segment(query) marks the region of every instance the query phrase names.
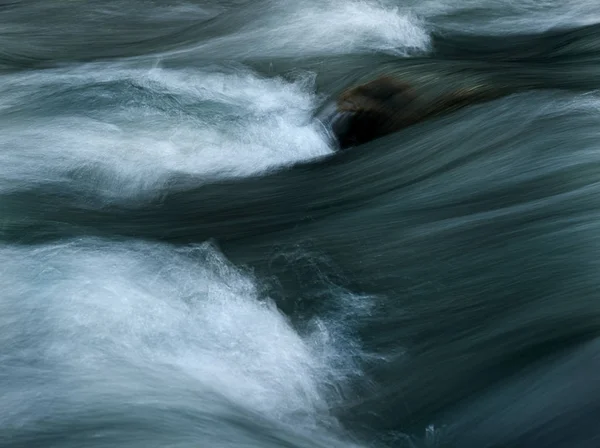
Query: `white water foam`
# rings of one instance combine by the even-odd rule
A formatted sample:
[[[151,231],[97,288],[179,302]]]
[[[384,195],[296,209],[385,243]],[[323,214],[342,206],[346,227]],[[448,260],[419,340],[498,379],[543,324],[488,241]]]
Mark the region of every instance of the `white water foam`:
[[[0,189],[9,189],[25,182],[59,179],[66,172],[81,169],[89,171],[87,182],[98,183],[97,189],[115,195],[137,194],[141,190],[155,188],[162,178],[172,172],[197,173],[199,182],[207,178],[244,176],[328,154],[331,150],[321,128],[310,119],[320,99],[314,94],[314,77],[307,75],[293,81],[260,78],[247,70],[178,70],[133,68],[122,65],[91,64],[76,68],[51,70],[24,75],[5,76],[5,82],[0,88],[0,117],[4,123],[0,141]]]
[[[329,394],[349,376],[359,374],[351,360],[358,349],[344,335],[339,321],[312,326],[312,333],[301,337],[269,299],[262,296],[252,275],[234,267],[212,246],[204,245],[183,249],[174,249],[166,246],[136,243],[115,245],[95,240],[88,240],[35,248],[0,248],[0,289],[0,351],[4,374],[11,381],[0,388],[0,395],[5,396],[0,415],[0,424],[24,424],[29,418],[38,418],[48,400],[85,400],[95,403],[107,396],[121,397],[119,401],[169,400],[170,395],[213,393],[264,417],[297,427],[311,427],[333,418],[328,415],[328,397],[324,392],[326,385]],[[19,366],[28,366],[29,379],[20,381]]]
[[[337,0],[320,0],[300,2],[293,1],[274,2],[265,7],[263,13],[234,34],[212,39],[184,52],[192,51],[202,54],[212,54],[227,58],[266,57],[299,57],[357,53],[382,52],[402,56],[428,51],[430,47],[430,37],[423,22],[408,9],[395,6],[387,6],[375,1]]]
[[[91,64],[4,76],[0,91],[0,119],[4,123],[0,139],[0,192],[44,181],[85,182],[85,188],[115,198],[153,194],[174,171],[196,175],[199,183],[216,178],[247,176],[332,153],[323,128],[311,118],[322,100],[315,93],[314,74],[300,74],[295,81],[261,78],[246,68],[211,67],[181,70],[141,67],[125,63],[112,62]],[[301,55],[373,51],[385,51],[400,55],[415,50],[427,50],[430,39],[420,22],[407,11],[363,1],[268,3],[269,11],[230,35],[205,41],[196,50],[216,52],[220,60],[245,55]]]

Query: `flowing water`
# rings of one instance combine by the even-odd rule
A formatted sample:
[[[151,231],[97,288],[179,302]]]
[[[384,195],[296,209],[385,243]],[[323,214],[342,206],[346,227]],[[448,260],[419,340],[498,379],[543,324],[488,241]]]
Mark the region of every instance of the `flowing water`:
[[[592,0],[466,0],[170,0],[25,0],[0,2],[0,439],[1,447],[338,447],[597,448],[600,444],[600,132],[600,4]],[[336,152],[327,128],[314,117],[339,91],[366,77],[390,72],[432,93],[483,83],[511,88],[511,95],[431,120],[345,152]]]

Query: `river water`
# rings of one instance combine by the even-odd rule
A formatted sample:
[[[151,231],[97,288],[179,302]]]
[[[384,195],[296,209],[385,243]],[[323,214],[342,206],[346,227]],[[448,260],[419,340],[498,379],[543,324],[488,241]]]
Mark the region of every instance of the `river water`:
[[[170,0],[31,0],[0,2],[0,443],[1,447],[330,447],[597,448],[600,444],[600,275],[600,78],[600,3],[590,0],[404,0]],[[484,82],[513,88],[512,95],[466,108],[343,152],[336,152],[326,126],[313,117],[336,93],[368,75],[390,72],[434,93]]]

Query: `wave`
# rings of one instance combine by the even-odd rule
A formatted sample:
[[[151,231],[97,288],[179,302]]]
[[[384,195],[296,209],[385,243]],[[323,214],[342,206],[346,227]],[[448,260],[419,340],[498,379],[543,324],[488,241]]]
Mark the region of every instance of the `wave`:
[[[140,47],[98,44],[101,52],[74,50],[82,41],[45,58],[41,47],[24,45],[8,56],[1,89],[0,256],[2,262],[0,313],[1,392],[7,405],[0,413],[0,423],[12,446],[114,446],[210,445],[287,446],[594,447],[598,414],[596,370],[600,324],[597,271],[600,205],[597,74],[598,24],[518,34],[457,30],[420,6],[350,2],[287,4],[231,2],[172,11],[155,35],[164,46]],[[341,89],[384,72],[403,77],[427,96],[480,83],[506,88],[511,95],[439,117],[342,153],[332,151],[326,128],[314,117]],[[152,8],[132,14],[114,7],[111,16],[143,22],[157,23]],[[23,54],[53,67],[22,70]],[[120,55],[121,60],[80,64],[83,53],[91,59]],[[456,8],[475,22],[477,12]],[[193,10],[207,21],[195,25]],[[18,4],[10,14],[25,14]]]

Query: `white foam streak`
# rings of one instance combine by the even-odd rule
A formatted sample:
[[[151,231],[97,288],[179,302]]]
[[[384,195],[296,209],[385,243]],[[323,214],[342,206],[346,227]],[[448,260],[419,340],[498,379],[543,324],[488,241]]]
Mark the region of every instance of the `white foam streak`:
[[[372,1],[334,0],[300,2],[292,1],[280,2],[269,6],[259,18],[234,34],[214,39],[193,48],[194,52],[206,52],[234,58],[257,57],[308,56],[359,53],[384,52],[400,56],[428,51],[430,46],[430,37],[423,23],[408,9],[385,5]]]
[[[59,179],[66,171],[81,169],[91,170],[100,190],[117,196],[138,194],[140,190],[156,188],[162,177],[172,172],[198,174],[198,181],[216,176],[244,176],[327,154],[331,151],[319,127],[310,120],[319,100],[313,92],[314,79],[308,75],[292,83],[281,79],[263,79],[247,71],[175,71],[157,68],[149,70],[96,64],[69,70],[56,70],[9,78],[0,91],[0,111],[6,118],[0,141],[1,188],[12,188],[24,182],[46,179]],[[53,118],[51,112],[33,117],[27,109],[27,119],[19,119],[19,112],[27,106],[28,96],[57,91],[54,97],[35,99],[57,109]],[[70,111],[68,101],[80,87],[96,88],[88,102],[105,101],[103,108]],[[126,94],[111,91],[115,84],[130,89]]]
[[[262,297],[253,278],[230,264],[210,245],[178,250],[158,245],[131,244],[116,246],[96,241],[89,241],[30,249],[3,248],[0,253],[3,268],[0,279],[3,295],[0,299],[0,346],[16,347],[16,341],[27,341],[16,355],[20,363],[32,363],[45,367],[37,372],[51,383],[67,380],[75,398],[84,396],[93,401],[104,395],[125,394],[127,400],[139,400],[148,397],[184,393],[188,389],[196,393],[210,391],[253,411],[295,425],[315,425],[317,419],[327,418],[327,400],[322,391],[327,381],[342,381],[349,373],[351,363],[332,362],[331,356],[352,356],[353,346],[343,345],[344,339],[327,336],[333,330],[323,321],[311,334],[301,337],[267,297]],[[23,396],[23,405],[34,405],[38,398]]]

